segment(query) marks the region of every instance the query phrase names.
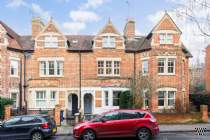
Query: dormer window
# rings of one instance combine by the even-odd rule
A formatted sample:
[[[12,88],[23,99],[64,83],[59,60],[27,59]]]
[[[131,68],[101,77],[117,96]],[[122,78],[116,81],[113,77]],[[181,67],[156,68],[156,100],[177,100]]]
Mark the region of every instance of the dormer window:
[[[45,48],[58,48],[58,38],[54,36],[49,36],[45,37]]]
[[[161,34],[160,35],[160,44],[173,44],[173,34],[163,33]]]
[[[103,39],[103,48],[115,48],[115,37],[111,36],[104,36]]]

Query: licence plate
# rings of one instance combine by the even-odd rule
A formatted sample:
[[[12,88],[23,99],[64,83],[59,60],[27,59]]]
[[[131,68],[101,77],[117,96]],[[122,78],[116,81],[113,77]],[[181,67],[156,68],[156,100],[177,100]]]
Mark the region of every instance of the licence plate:
[[[56,133],[56,128],[53,128],[52,131],[54,133]]]

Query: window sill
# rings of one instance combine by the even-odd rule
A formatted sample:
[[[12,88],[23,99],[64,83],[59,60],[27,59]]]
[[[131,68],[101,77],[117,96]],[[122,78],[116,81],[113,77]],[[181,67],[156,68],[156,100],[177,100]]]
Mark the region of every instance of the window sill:
[[[54,75],[50,76],[49,75],[47,76],[39,76],[42,78],[63,78],[65,76],[58,76]]]
[[[177,74],[173,73],[158,73],[158,76],[175,76]]]
[[[170,109],[175,109],[175,106],[158,106],[159,111],[160,110],[162,110],[167,109],[165,110]]]
[[[101,47],[104,49],[115,49],[117,47]]]
[[[11,78],[19,78],[19,75],[10,75]]]

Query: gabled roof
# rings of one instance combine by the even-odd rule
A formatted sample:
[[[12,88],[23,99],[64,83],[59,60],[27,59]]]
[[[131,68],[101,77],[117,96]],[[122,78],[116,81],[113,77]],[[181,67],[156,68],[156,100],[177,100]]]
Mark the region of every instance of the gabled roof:
[[[2,21],[0,21],[0,23],[4,28],[6,31],[9,38],[8,37],[9,45],[8,47],[12,49],[23,50],[27,50],[32,48],[33,46],[33,41],[31,40],[31,36],[21,36],[19,35],[13,30]]]
[[[174,21],[171,17],[166,11],[164,15],[162,18],[155,26],[152,30],[152,32],[158,30],[156,29],[161,30],[162,28],[160,27],[165,27],[162,29],[166,30],[169,29],[173,29],[178,31],[179,33],[183,33],[181,31]],[[162,23],[164,22],[167,22],[167,24]]]
[[[120,34],[116,28],[114,26],[111,20],[109,19],[106,25],[101,29],[97,35],[103,34],[106,33],[112,33],[120,35]]]

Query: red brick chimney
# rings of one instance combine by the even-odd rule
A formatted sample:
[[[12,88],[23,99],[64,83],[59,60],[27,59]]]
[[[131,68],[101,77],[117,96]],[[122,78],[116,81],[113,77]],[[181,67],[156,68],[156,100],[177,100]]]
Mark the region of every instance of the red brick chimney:
[[[135,37],[135,23],[134,19],[128,19],[124,29],[124,35],[126,38],[131,39]]]
[[[205,65],[205,77],[206,91],[210,92],[210,44],[209,44],[206,49]]]
[[[34,39],[42,30],[44,26],[43,22],[42,22],[40,17],[36,17],[32,19],[32,38]]]

